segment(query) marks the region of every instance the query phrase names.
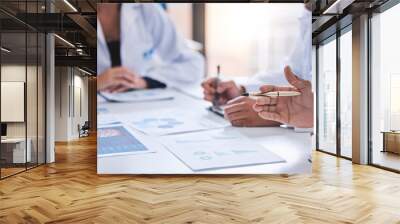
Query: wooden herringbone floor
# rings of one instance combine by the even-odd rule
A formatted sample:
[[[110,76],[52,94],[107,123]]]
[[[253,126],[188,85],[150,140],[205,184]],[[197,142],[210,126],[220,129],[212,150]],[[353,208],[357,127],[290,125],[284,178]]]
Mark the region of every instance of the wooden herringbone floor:
[[[57,163],[40,167],[10,178],[0,181],[0,223],[174,223],[319,223],[400,223],[400,175],[371,167],[354,165],[347,161],[317,152],[314,155],[314,171],[312,175],[277,176],[260,175],[210,176],[100,176],[96,175],[96,139],[92,137],[80,141],[57,145]]]

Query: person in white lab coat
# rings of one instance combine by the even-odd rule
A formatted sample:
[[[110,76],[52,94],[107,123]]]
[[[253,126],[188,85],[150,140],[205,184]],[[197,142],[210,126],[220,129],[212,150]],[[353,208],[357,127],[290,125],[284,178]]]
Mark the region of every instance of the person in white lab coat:
[[[222,81],[218,82],[218,86],[215,86],[215,78],[210,78],[204,81],[202,84],[204,95],[204,100],[213,101],[216,92],[218,93],[219,104],[224,106],[224,116],[235,126],[275,126],[282,123],[279,121],[259,116],[259,112],[254,110],[253,107],[257,100],[241,96],[243,93],[257,91],[260,86],[264,84],[275,85],[286,85],[290,84],[285,78],[283,66],[281,72],[261,71],[258,73],[245,84],[240,84],[233,81]],[[306,6],[300,18],[299,16],[300,31],[297,37],[295,47],[287,58],[282,64],[290,66],[295,74],[297,74],[302,80],[312,80],[312,75],[311,54],[312,48],[311,37],[311,11]]]
[[[120,92],[132,89],[138,89],[172,87],[178,88],[188,85],[192,85],[200,82],[204,73],[204,60],[201,54],[188,48],[185,41],[177,32],[172,22],[168,17],[159,4],[141,4],[137,3],[123,4],[104,3],[98,5],[97,36],[97,57],[98,91]]]

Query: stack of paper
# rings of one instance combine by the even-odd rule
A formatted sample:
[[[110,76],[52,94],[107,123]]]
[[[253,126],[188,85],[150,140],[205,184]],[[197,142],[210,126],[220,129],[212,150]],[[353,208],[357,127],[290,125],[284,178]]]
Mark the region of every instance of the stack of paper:
[[[235,130],[229,130],[220,129],[204,132],[198,132],[162,137],[161,141],[174,155],[194,171],[198,171],[222,168],[236,167],[245,166],[274,163],[285,162],[282,158],[259,145],[252,142],[246,137]]]
[[[122,122],[120,121],[122,120],[118,119],[118,116],[113,114],[108,114],[98,113],[97,118],[97,123],[99,127],[105,125],[118,124]]]
[[[162,89],[152,89],[148,90],[138,90],[119,93],[110,93],[102,92],[99,94],[107,100],[107,101],[116,102],[147,102],[163,100],[170,100],[174,98],[172,92],[168,90]]]
[[[177,109],[173,110],[163,109],[165,110],[156,111],[148,113],[139,113],[131,114],[128,119],[130,124],[136,129],[144,133],[151,135],[158,135],[156,136],[164,135],[207,130],[226,127],[229,126],[229,123],[221,118],[216,116],[212,113],[206,110],[193,111],[189,110],[181,110]]]

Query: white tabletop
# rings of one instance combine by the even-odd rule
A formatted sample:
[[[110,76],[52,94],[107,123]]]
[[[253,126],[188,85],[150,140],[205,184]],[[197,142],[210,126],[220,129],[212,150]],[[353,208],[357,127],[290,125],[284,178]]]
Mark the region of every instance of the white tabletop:
[[[199,172],[194,172],[184,164],[164,147],[159,147],[156,153],[103,157],[99,157],[97,161],[97,170],[99,174],[190,174],[194,173],[209,174],[256,174],[307,173],[311,172],[311,137],[309,133],[298,133],[290,129],[278,127],[252,128],[247,128],[227,127],[230,129],[236,129],[249,138],[262,145],[269,150],[284,158],[287,162],[281,163],[269,164],[230,168],[210,170]],[[185,110],[204,110],[211,105],[195,96],[172,90],[167,91],[173,91],[175,96],[173,100],[164,101],[133,103],[118,103],[98,102],[98,107],[111,113],[116,114],[121,113],[154,111],[161,108],[173,108],[180,107]],[[134,131],[138,136],[143,135],[141,132]]]

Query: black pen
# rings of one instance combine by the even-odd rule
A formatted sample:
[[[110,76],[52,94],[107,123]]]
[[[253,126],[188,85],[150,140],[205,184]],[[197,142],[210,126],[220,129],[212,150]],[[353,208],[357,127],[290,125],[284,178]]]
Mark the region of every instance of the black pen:
[[[214,107],[219,107],[219,100],[220,96],[218,92],[217,93],[218,86],[220,79],[220,65],[217,65],[217,77],[215,79],[214,83],[215,91],[212,103]]]

